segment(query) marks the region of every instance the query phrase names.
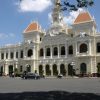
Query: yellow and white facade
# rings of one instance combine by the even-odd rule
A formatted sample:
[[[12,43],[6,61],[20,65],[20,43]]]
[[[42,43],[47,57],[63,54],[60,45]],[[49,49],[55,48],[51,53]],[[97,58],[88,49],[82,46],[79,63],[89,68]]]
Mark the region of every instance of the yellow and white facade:
[[[63,21],[63,17],[61,14],[60,10],[60,6],[56,5],[57,1],[59,4],[60,0],[56,0],[52,14],[53,23],[51,25],[47,31],[48,32],[44,32],[41,27],[37,22],[34,22],[30,23],[28,27],[24,30],[23,35],[24,40],[22,43],[15,45],[11,45],[5,46],[0,48],[0,72],[3,74],[8,75],[14,72],[22,73],[24,71],[32,72],[36,72],[40,74],[40,75],[43,74],[47,76],[56,76],[56,75],[61,73],[65,76],[71,76],[75,74],[77,75],[81,74],[88,75],[96,76],[100,69],[100,34],[97,32],[96,25],[95,21],[89,13],[90,12],[86,12],[80,13],[76,19],[71,27],[68,27]]]

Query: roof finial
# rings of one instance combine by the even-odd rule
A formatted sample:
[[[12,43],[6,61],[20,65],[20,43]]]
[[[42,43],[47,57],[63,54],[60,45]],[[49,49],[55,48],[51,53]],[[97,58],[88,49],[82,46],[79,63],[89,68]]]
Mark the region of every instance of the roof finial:
[[[52,15],[53,21],[53,25],[55,23],[59,24],[61,21],[61,7],[58,5],[56,4],[60,3],[60,0],[54,0],[54,7]]]

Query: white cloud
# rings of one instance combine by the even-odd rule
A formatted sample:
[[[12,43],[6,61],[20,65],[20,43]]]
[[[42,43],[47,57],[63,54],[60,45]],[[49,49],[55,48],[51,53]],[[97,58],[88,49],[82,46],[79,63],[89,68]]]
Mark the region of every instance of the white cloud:
[[[81,8],[79,8],[78,11],[73,11],[69,13],[69,15],[64,17],[64,21],[69,25],[71,25],[78,15],[79,13],[84,12],[85,12],[85,10]]]
[[[52,5],[52,4],[51,0],[22,0],[22,1],[17,3],[17,5],[19,9],[20,12],[41,12],[48,8],[48,7]]]
[[[8,34],[4,33],[0,33],[0,39],[4,39],[11,38],[15,37],[15,34],[11,33]]]

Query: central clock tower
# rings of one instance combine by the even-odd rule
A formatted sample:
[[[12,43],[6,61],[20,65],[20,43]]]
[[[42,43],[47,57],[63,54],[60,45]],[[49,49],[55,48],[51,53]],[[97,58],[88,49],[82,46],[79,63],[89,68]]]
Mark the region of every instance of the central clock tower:
[[[66,32],[66,26],[63,21],[63,17],[61,13],[61,6],[57,4],[60,4],[60,0],[53,0],[54,8],[53,7],[52,18],[52,24],[49,30],[48,29],[48,33],[52,36],[54,36],[60,33]]]

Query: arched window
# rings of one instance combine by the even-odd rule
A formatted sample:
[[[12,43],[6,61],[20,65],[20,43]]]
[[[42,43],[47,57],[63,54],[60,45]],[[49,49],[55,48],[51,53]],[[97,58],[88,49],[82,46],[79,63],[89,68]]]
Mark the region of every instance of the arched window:
[[[58,55],[58,48],[56,47],[54,47],[53,51],[53,55],[56,56]]]
[[[100,43],[97,43],[97,53],[100,53]]]
[[[50,56],[51,52],[50,54],[50,48],[47,48],[46,52],[46,56]]]
[[[44,53],[43,48],[41,48],[40,51],[40,57],[43,57]]]
[[[71,44],[69,47],[68,54],[73,54],[73,46]]]
[[[84,53],[87,52],[88,48],[87,50],[87,45],[83,43],[83,44],[80,45],[80,53]]]
[[[27,55],[29,57],[31,57],[33,54],[33,50],[31,49],[29,49]]]
[[[65,46],[62,46],[61,49],[61,55],[65,55]]]
[[[87,70],[87,67],[85,63],[82,63],[80,66],[80,73],[82,74],[86,74]]]

